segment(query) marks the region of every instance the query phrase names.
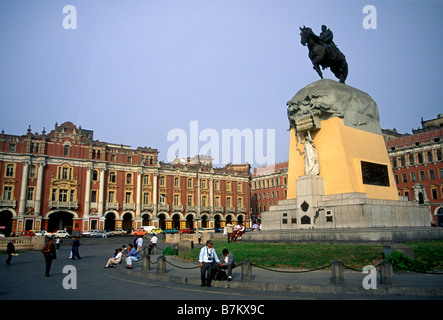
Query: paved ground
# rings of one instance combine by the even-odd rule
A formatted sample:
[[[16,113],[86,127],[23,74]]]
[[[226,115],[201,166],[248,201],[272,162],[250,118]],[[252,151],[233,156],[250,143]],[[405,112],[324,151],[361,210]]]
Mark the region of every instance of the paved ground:
[[[345,270],[345,285],[331,285],[331,270],[301,273],[276,272],[253,267],[253,279],[249,281],[241,281],[241,267],[234,269],[232,282],[214,281],[212,288],[200,287],[198,264],[181,261],[171,257],[167,258],[166,273],[158,275],[156,262],[158,256],[151,256],[153,263],[150,270],[142,270],[142,262],[137,262],[133,270],[126,270],[122,264],[112,269],[103,268],[107,260],[116,248],[131,241],[131,238],[117,237],[105,239],[82,239],[83,244],[80,248],[80,253],[83,259],[73,261],[69,259],[70,248],[66,240],[58,252],[58,257],[53,264],[50,278],[44,276],[45,264],[41,253],[37,251],[28,251],[13,258],[12,265],[6,265],[3,260],[0,264],[0,299],[4,305],[6,301],[37,300],[157,300],[156,305],[162,306],[161,301],[175,301],[170,308],[164,308],[165,311],[175,313],[182,304],[199,306],[202,302],[221,303],[266,304],[270,308],[273,300],[278,301],[277,308],[283,310],[296,299],[311,300],[343,300],[358,299],[381,300],[443,300],[443,275],[437,275],[406,273],[394,274],[394,285],[390,286],[377,285],[377,289],[367,290],[363,288],[362,282],[366,274]],[[76,281],[72,281],[74,273],[68,270],[62,271],[66,267],[75,269]],[[76,289],[66,289],[66,285],[76,284]],[[167,246],[163,243],[159,243],[160,249]],[[6,256],[2,254],[1,259],[6,260]]]

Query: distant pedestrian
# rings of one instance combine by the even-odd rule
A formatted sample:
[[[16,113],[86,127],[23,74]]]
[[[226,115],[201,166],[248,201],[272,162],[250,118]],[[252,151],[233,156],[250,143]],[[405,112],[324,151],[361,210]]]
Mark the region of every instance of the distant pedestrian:
[[[201,244],[202,234],[201,232],[198,232],[198,243]]]
[[[233,225],[231,223],[227,223],[229,224],[226,224],[226,229],[228,241],[229,244],[231,241],[232,236],[233,238]]]
[[[81,259],[79,252],[79,246],[81,245],[79,237],[73,237],[72,240],[72,244],[71,242],[72,248],[72,254],[71,258],[72,260],[76,260],[76,258]]]
[[[55,242],[56,248],[56,250],[59,250],[60,249],[60,245],[61,241],[60,237],[57,237]]]
[[[14,240],[10,240],[7,245],[7,249],[6,253],[8,256],[7,261],[6,259],[6,264],[9,265],[11,264],[12,256],[16,254],[14,242]]]
[[[148,252],[149,256],[151,254],[153,249],[157,246],[158,240],[158,239],[155,234],[154,234],[152,238],[151,237],[150,249],[149,247]]]
[[[45,261],[46,265],[45,272],[45,276],[48,277],[50,276],[50,268],[51,270],[52,261],[56,259],[56,248],[53,242],[53,238],[50,238],[47,243],[42,249],[41,251],[43,254]]]
[[[143,235],[139,235],[136,241],[136,249],[138,253],[139,253],[141,257],[143,253]]]

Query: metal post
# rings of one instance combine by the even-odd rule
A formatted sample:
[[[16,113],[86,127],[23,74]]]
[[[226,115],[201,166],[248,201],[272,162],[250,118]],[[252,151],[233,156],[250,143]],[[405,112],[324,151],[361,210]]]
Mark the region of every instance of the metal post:
[[[334,284],[344,284],[343,265],[340,261],[336,260],[331,263],[331,283]]]
[[[242,275],[241,280],[251,281],[252,279],[252,262],[249,260],[244,260],[241,265],[242,269]]]

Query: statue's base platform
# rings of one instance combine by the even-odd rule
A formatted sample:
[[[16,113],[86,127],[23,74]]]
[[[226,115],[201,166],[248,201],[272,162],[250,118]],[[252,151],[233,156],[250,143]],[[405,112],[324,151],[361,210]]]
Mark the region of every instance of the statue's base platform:
[[[286,230],[276,230],[247,232],[242,237],[242,241],[290,242],[311,243],[354,243],[358,244],[367,243],[378,243],[383,244],[422,240],[436,240],[443,239],[443,228],[439,227],[407,227],[385,228],[354,228],[332,229]]]

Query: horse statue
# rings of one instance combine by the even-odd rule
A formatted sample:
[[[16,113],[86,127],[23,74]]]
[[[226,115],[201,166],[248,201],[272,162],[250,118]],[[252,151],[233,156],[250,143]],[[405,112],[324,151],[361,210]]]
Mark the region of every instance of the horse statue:
[[[348,73],[348,65],[345,56],[337,47],[332,40],[332,32],[323,25],[322,28],[322,33],[318,37],[310,28],[303,26],[300,30],[301,42],[303,46],[308,46],[309,52],[309,57],[312,61],[313,67],[319,75],[321,79],[323,79],[323,75],[320,69],[320,65],[323,69],[329,68],[339,80],[340,83],[345,83]]]

